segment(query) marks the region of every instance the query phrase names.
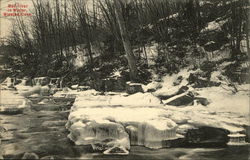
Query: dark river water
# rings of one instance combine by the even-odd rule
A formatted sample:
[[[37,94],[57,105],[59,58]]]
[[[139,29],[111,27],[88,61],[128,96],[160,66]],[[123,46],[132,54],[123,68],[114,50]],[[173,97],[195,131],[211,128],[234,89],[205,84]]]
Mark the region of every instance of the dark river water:
[[[137,146],[133,146],[131,149],[130,154],[126,156],[113,156],[98,154],[86,154],[82,155],[81,159],[98,159],[117,160],[115,159],[122,160],[155,160],[175,160],[177,159],[184,160],[188,159],[193,160],[249,160],[249,146],[225,147],[227,148],[191,148],[193,149],[187,148],[172,148],[153,150],[143,147]]]
[[[2,138],[1,141],[1,149],[4,159],[20,159],[25,152],[29,152],[36,153],[39,157],[52,156],[57,159],[88,159],[123,160],[144,160],[148,159],[157,160],[173,160],[180,159],[187,160],[185,159],[198,160],[250,160],[250,145],[238,146],[228,146],[224,148],[167,148],[154,150],[139,146],[132,146],[129,155],[125,156],[118,156],[104,155],[100,153],[93,152],[90,146],[77,146],[67,138],[68,132],[65,127],[65,126],[69,112],[70,105],[64,102],[58,102],[60,105],[51,106],[39,105],[21,114],[10,115],[0,114],[1,126],[5,128],[5,131],[1,133]]]

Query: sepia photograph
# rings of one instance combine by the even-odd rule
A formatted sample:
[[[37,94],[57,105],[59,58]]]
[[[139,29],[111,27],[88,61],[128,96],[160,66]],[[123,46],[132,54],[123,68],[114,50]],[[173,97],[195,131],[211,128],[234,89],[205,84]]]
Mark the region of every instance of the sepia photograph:
[[[245,0],[0,0],[0,159],[7,160],[25,159],[50,160],[58,159],[87,160],[250,160],[250,41],[250,0]]]

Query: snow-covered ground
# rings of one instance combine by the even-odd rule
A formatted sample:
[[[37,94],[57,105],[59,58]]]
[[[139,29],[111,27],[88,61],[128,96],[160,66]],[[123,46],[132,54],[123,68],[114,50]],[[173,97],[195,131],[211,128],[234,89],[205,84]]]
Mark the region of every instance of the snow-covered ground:
[[[162,81],[163,81],[160,85],[163,87],[159,89],[155,92],[154,91],[154,95],[158,96],[161,95],[167,96],[177,92],[182,86],[186,86],[188,83],[187,79],[191,73],[196,72],[187,69],[183,69],[185,70],[181,70],[178,74],[174,74],[170,76],[170,75],[165,76]],[[147,85],[148,87],[153,83],[151,83]],[[177,82],[180,82],[177,84],[173,84]],[[179,81],[178,78],[181,77],[181,78]]]

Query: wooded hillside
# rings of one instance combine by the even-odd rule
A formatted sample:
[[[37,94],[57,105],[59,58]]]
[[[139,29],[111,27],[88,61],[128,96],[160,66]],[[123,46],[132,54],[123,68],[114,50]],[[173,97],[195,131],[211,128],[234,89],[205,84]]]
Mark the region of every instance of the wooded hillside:
[[[152,73],[156,73],[160,76],[167,74],[176,73],[182,68],[189,66],[198,67],[215,65],[224,61],[236,61],[234,68],[235,70],[227,74],[232,76],[237,69],[241,72],[247,72],[248,63],[243,69],[241,64],[245,63],[249,56],[249,5],[249,0],[177,0],[179,1],[153,0],[91,0],[87,1],[83,0],[74,0],[70,1],[64,0],[47,1],[41,0],[33,0],[34,9],[32,18],[26,19],[17,16],[14,26],[10,29],[11,35],[5,39],[5,43],[1,45],[1,64],[5,64],[5,68],[11,68],[12,72],[8,74],[22,77],[26,76],[35,77],[40,76],[61,77],[65,77],[65,80],[71,83],[77,83],[85,81],[91,81],[95,82],[109,77],[118,72],[126,81],[130,80],[140,82],[146,82],[152,80]]]

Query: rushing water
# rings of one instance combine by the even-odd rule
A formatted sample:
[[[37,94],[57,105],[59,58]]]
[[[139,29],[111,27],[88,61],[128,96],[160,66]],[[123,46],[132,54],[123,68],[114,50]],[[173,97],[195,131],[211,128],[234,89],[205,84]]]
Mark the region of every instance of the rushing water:
[[[35,153],[40,157],[49,156],[51,155],[58,158],[77,159],[96,159],[115,160],[119,159],[132,160],[143,160],[150,159],[155,160],[160,159],[165,160],[185,159],[199,160],[197,159],[214,160],[249,160],[250,145],[234,146],[228,146],[224,148],[167,148],[154,150],[139,146],[132,146],[129,155],[125,156],[120,156],[104,155],[101,153],[97,153],[93,152],[90,146],[77,146],[67,138],[68,132],[65,128],[65,124],[69,113],[64,109],[69,109],[69,106],[61,103],[58,108],[56,105],[52,110],[50,106],[38,106],[35,108],[22,114],[12,115],[0,115],[1,125],[7,130],[2,135],[2,140],[1,147],[4,158],[21,158],[24,152],[31,152]]]

